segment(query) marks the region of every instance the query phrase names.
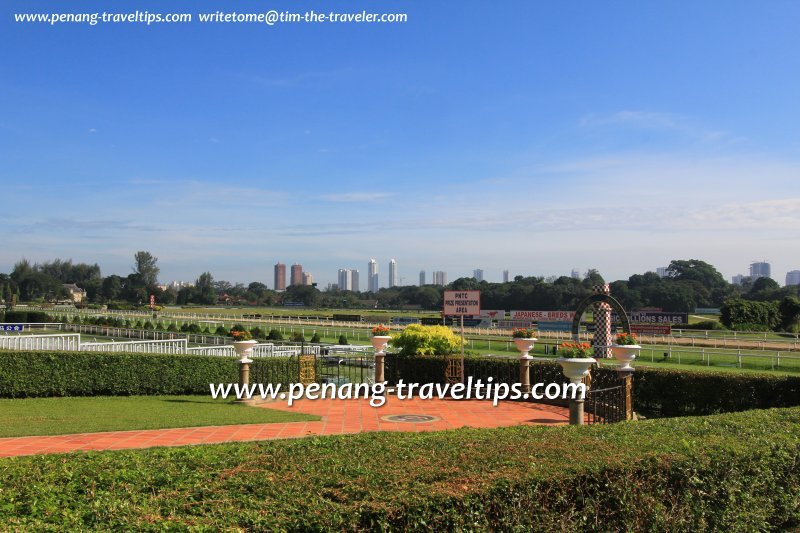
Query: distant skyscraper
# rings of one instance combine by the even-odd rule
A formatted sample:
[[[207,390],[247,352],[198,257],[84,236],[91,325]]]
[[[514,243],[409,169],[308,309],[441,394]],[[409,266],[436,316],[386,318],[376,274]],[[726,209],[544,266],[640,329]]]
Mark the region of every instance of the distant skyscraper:
[[[426,284],[426,274],[425,270],[421,270],[419,274],[419,286],[422,286]]]
[[[573,279],[581,279],[579,270],[577,269],[572,269],[571,272],[570,277]]]
[[[290,285],[303,285],[303,270],[302,265],[296,263],[291,266]]]
[[[348,291],[352,290],[352,271],[348,269],[338,269],[338,289],[344,291]]]
[[[282,263],[277,263],[274,267],[274,290],[278,291],[282,291],[286,289],[286,265]]]
[[[378,265],[376,260],[373,257],[368,264],[368,291],[374,293],[378,291]]]
[[[480,282],[484,280],[484,273],[483,269],[474,269],[473,272],[473,277],[476,281]]]
[[[447,273],[443,271],[433,271],[433,285],[447,286]]]
[[[354,269],[338,269],[338,290],[359,291],[359,271]]]
[[[800,270],[795,270],[787,272],[786,277],[786,286],[795,285],[800,285]]]
[[[745,276],[739,274],[732,277],[732,284],[737,285],[742,285],[744,280]]]
[[[314,284],[314,280],[313,275],[307,272],[303,272],[302,275],[302,284],[305,285],[310,286]]]
[[[509,270],[504,270],[503,273],[503,283],[508,283],[510,280],[510,275]]]
[[[389,287],[394,287],[398,285],[397,280],[397,264],[395,259],[391,259],[389,263]]]
[[[771,278],[771,268],[769,263],[765,262],[755,262],[750,265],[750,279],[754,282],[759,278],[764,277]]]
[[[656,267],[656,272],[659,277],[663,278],[667,277],[668,273],[668,271],[667,273],[668,267]]]

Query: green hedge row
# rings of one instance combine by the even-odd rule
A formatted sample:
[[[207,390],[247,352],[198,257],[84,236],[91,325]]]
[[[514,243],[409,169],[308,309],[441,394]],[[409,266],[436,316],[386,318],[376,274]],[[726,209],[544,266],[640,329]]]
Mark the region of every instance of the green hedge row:
[[[264,442],[0,459],[0,482],[4,503],[0,507],[0,530],[266,531],[788,531],[800,524],[800,408],[586,427],[473,429],[425,433],[373,433]]]
[[[63,396],[175,394],[209,394],[209,383],[229,383],[238,382],[239,362],[230,357],[82,352],[0,351],[0,397],[9,398]],[[251,366],[251,375],[263,382],[285,383],[298,373],[297,364],[291,369],[287,358],[256,359]]]
[[[765,373],[749,373],[694,371],[638,367],[633,376],[633,391],[634,409],[641,414],[652,417],[694,416],[777,407],[800,406],[800,376],[788,376]],[[387,381],[395,384],[399,378],[407,382],[444,382],[445,362],[442,357],[422,357],[408,358],[395,355],[386,355]],[[465,359],[465,375],[485,380],[489,375],[496,382],[517,383],[520,363],[515,359],[492,359],[475,357]],[[531,366],[531,382],[565,382],[560,365],[554,362],[534,362]],[[602,367],[592,370],[592,388],[597,389],[618,385],[618,372],[611,368]]]
[[[51,322],[54,320],[47,313],[39,311],[5,311],[5,313],[0,316],[0,321],[8,323],[36,323]]]

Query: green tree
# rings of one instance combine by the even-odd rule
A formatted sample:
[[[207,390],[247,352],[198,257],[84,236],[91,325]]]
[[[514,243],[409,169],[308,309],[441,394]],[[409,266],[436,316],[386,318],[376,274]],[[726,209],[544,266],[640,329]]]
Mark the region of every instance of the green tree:
[[[150,252],[144,251],[139,251],[135,253],[135,263],[133,267],[134,273],[141,275],[141,281],[145,287],[151,287],[157,285],[158,277],[160,270],[157,264],[157,258],[153,256]]]
[[[208,272],[204,272],[196,279],[194,290],[194,298],[196,303],[207,304],[214,304],[217,300],[217,294],[215,290],[213,276]]]
[[[721,274],[711,265],[703,261],[694,259],[688,260],[675,260],[671,261],[667,269],[668,276],[673,279],[679,281],[696,281],[709,289],[726,286],[727,283]]]
[[[797,333],[800,332],[800,300],[796,297],[786,297],[779,303],[779,308],[781,320],[780,326],[782,330],[793,333]]]

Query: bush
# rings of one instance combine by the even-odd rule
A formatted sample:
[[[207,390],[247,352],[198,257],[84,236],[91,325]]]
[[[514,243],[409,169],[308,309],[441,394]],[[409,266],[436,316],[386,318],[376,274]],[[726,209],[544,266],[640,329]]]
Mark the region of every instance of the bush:
[[[220,336],[228,336],[229,334],[228,330],[223,326],[218,326],[215,331],[215,335]]]
[[[347,345],[349,344],[348,340],[345,335],[341,334],[338,339],[337,343],[340,345]]]
[[[444,355],[456,352],[461,346],[460,338],[455,335],[451,329],[445,326],[428,326],[413,324],[408,326],[398,335],[392,338],[390,342],[393,348],[399,349],[400,355],[407,356],[430,355]]]
[[[677,370],[640,367],[633,374],[633,396],[634,410],[649,417],[697,416],[754,409],[800,406],[800,376],[787,376],[764,373],[742,373]],[[406,358],[390,353],[386,359],[386,379],[393,385],[401,378],[405,383],[445,383],[445,362],[442,358],[428,357]],[[517,360],[477,358],[465,358],[465,375],[485,381],[488,376],[496,383],[516,383],[519,377],[519,364]],[[531,364],[531,382],[565,382],[560,365],[554,362],[536,362]],[[609,367],[592,369],[592,389],[604,388],[618,384],[617,370]]]
[[[293,332],[290,338],[292,342],[305,342],[305,338],[303,334],[300,332]]]
[[[171,332],[177,332],[178,330],[178,329],[175,323],[170,323],[166,331]]]
[[[3,321],[9,323],[41,323],[52,322],[53,318],[46,313],[37,311],[6,311]]]
[[[385,531],[784,531],[800,526],[800,408],[635,423],[561,428],[519,427],[414,433],[379,432],[343,436],[83,454],[32,456],[2,461],[3,501],[0,520],[6,530],[100,530]],[[265,484],[265,476],[282,482]]]
[[[318,333],[316,332],[315,332],[310,341],[312,343],[320,343],[321,341],[321,339]]]
[[[715,320],[705,320],[688,326],[684,329],[707,330],[725,330],[726,328],[719,322]]]
[[[746,330],[755,331],[768,331],[780,325],[781,320],[778,302],[771,302],[751,301],[738,298],[726,300],[721,308],[720,320],[726,328],[742,331]],[[760,329],[751,329],[755,327]]]
[[[283,335],[282,334],[279,330],[275,329],[271,329],[267,338],[269,340],[279,341],[283,341],[284,339]]]

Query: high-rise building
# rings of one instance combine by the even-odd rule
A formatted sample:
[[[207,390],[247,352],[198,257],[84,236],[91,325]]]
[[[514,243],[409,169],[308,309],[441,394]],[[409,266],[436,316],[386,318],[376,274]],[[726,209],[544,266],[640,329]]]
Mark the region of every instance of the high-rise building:
[[[395,259],[391,259],[389,263],[389,287],[394,287],[398,285],[397,280],[397,264]]]
[[[419,286],[422,286],[426,284],[426,274],[425,270],[421,270],[419,274]]]
[[[338,289],[344,291],[348,291],[352,290],[352,271],[348,269],[338,269]]]
[[[668,275],[668,267],[657,267],[656,270],[657,275],[661,278],[666,278]]]
[[[274,290],[278,291],[282,291],[286,289],[286,265],[282,263],[277,263],[274,267]]]
[[[800,270],[795,270],[787,272],[786,276],[786,280],[785,284],[788,286],[793,285],[800,285]]]
[[[433,271],[433,285],[447,286],[447,273],[443,271]]]
[[[732,277],[732,284],[737,285],[742,285],[745,278],[745,276],[739,274]]]
[[[508,283],[510,280],[510,275],[509,270],[504,270],[503,273],[503,283]]]
[[[750,265],[750,279],[754,282],[759,278],[764,277],[771,278],[771,267],[769,263],[765,262],[755,262]]]
[[[310,286],[314,284],[314,279],[312,274],[307,272],[303,272],[302,275],[302,284],[305,285]]]
[[[302,265],[296,263],[291,266],[290,285],[294,286],[303,284],[303,270]]]
[[[571,272],[570,276],[572,279],[576,279],[580,280],[581,279],[579,270],[577,269],[572,269]]]
[[[480,282],[484,280],[484,273],[483,269],[474,269],[473,272],[473,277],[476,281]]]
[[[379,282],[378,275],[378,265],[376,260],[373,257],[368,264],[368,291],[374,293],[378,292],[378,286]]]
[[[355,269],[352,269],[351,272],[352,283],[351,290],[356,292],[360,292],[359,281],[359,270]]]

